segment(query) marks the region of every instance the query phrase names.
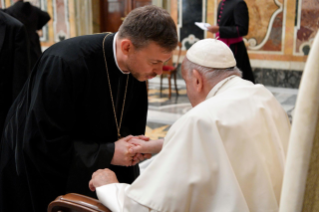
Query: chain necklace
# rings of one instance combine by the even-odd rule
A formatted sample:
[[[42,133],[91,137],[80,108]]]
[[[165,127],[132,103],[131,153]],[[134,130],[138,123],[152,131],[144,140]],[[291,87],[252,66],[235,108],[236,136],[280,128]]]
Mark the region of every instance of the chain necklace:
[[[224,81],[217,89],[212,95],[213,96],[215,96],[218,92],[227,82],[235,77],[236,77],[236,75],[232,75],[232,76],[227,77],[229,78],[224,79]]]
[[[112,91],[110,80],[107,63],[105,51],[105,46],[104,46],[106,38],[111,34],[108,34],[104,37],[102,45],[103,47],[103,53],[105,65],[108,82],[110,94],[113,110],[115,122],[117,130],[117,135],[119,140],[121,137],[120,131],[122,122],[123,115],[125,104],[126,97],[128,84],[129,79],[129,75],[128,73],[126,83],[124,96],[123,101],[122,109],[120,119],[118,124],[118,122],[115,107]]]

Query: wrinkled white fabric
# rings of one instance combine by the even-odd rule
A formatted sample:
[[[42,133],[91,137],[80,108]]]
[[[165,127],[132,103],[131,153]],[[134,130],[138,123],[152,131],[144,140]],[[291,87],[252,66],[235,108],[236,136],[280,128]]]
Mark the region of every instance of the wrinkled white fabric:
[[[121,189],[121,194],[118,199],[106,202],[101,198],[105,195],[110,196],[119,192],[118,184],[112,184],[99,195],[99,199],[108,207],[114,204],[122,205],[121,211],[141,211],[145,209],[159,211],[172,211],[249,212],[273,212],[278,211],[281,188],[290,128],[288,117],[280,105],[270,92],[263,85],[255,85],[238,77],[230,77],[217,84],[211,91],[206,100],[191,110],[177,121],[171,128],[166,136],[162,151],[158,154],[156,158],[136,180],[131,186],[127,186],[125,190]],[[139,205],[139,209],[130,210],[131,205]]]
[[[130,198],[126,196],[125,192],[130,185],[122,183],[115,183],[113,184],[106,185],[99,187],[96,188],[96,192],[99,200],[111,210],[111,211],[116,212],[158,212],[138,203]]]

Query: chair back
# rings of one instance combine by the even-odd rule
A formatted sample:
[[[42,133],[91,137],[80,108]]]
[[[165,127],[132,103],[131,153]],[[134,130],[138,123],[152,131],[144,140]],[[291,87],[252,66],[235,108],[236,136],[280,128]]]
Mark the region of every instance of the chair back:
[[[290,136],[285,170],[284,174],[280,205],[280,212],[319,211],[319,124],[318,122],[319,118],[318,114],[319,106],[319,34],[318,32],[309,54],[299,89]]]
[[[48,212],[112,212],[96,199],[92,198],[82,195],[73,193],[69,193],[69,194],[59,196],[53,201],[49,204],[48,208]]]
[[[173,69],[176,70],[179,64],[179,61],[181,53],[181,46],[182,46],[181,42],[178,42],[178,52],[177,56],[178,54],[177,60],[174,66],[173,65],[173,57],[172,57],[163,65],[167,66],[171,66],[175,68]]]
[[[174,67],[175,67],[175,71],[176,70],[179,64],[179,62],[181,54],[182,45],[181,42],[178,42],[178,46],[179,50],[178,51],[178,55],[177,60]]]

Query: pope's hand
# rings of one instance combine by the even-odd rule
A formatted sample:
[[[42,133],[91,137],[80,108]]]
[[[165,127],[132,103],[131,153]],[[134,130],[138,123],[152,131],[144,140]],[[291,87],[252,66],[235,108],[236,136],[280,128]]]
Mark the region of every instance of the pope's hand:
[[[128,136],[123,138],[115,142],[115,148],[113,158],[111,162],[112,165],[126,166],[130,166],[132,165],[133,157],[134,157],[136,153],[132,153],[128,150],[132,147],[134,147],[134,145],[128,142],[131,139],[135,137],[131,135]]]
[[[132,144],[134,144],[134,146],[130,148],[130,153],[133,154],[138,153],[151,154],[155,154],[161,151],[163,143],[163,139],[162,139],[147,141],[141,139],[135,138],[133,138],[128,141],[128,142]]]
[[[117,177],[116,176],[114,172],[106,168],[107,169],[100,169],[93,173],[92,178],[89,183],[89,187],[91,191],[95,191],[97,187],[98,187],[109,184],[114,183],[118,183]]]
[[[132,165],[135,165],[140,162],[146,159],[148,159],[152,157],[152,154],[140,152],[135,152],[134,151],[135,155],[132,160]],[[146,142],[150,140],[149,138],[143,135],[139,135],[141,136],[136,136],[130,139],[130,140],[134,139],[138,139],[142,140]],[[128,141],[131,143],[133,142]],[[133,148],[132,146],[131,148]],[[133,151],[132,152],[133,154]]]

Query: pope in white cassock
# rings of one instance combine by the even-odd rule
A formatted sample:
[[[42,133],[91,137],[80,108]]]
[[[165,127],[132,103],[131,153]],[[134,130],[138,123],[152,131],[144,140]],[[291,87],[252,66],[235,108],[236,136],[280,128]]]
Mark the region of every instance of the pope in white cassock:
[[[287,115],[275,98],[263,85],[256,85],[241,78],[241,73],[238,69],[233,54],[227,45],[220,41],[213,39],[206,39],[197,42],[188,51],[182,65],[182,75],[186,83],[188,96],[193,108],[173,125],[167,134],[161,151],[161,145],[155,141],[149,141],[135,140],[136,148],[131,150],[149,153],[160,152],[146,169],[131,185],[118,183],[115,174],[108,169],[100,170],[94,173],[89,184],[91,190],[96,190],[99,200],[112,211],[136,211],[140,212],[156,211],[171,212],[175,211],[218,212],[274,212],[278,210],[290,128],[290,124]]]

